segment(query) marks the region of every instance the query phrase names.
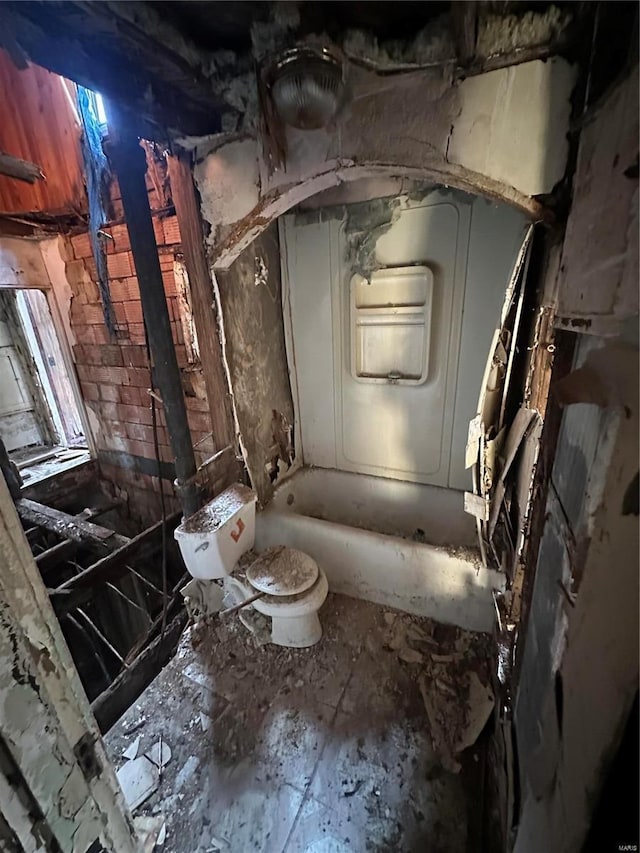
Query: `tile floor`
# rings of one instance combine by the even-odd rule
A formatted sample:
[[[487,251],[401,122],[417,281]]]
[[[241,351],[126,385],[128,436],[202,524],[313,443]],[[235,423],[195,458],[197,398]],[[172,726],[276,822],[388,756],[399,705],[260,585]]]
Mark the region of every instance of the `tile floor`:
[[[292,650],[259,645],[235,617],[211,627],[197,647],[185,636],[176,656],[105,738],[115,768],[123,765],[122,751],[140,735],[140,755],[161,737],[173,751],[156,792],[135,813],[166,817],[165,853],[212,853],[216,851],[278,853],[364,853],[368,851],[420,851],[424,853],[472,853],[479,850],[479,807],[482,767],[481,748],[467,751],[461,774],[444,772],[432,751],[425,711],[413,666],[400,661],[386,643],[392,611],[364,602],[331,594],[320,614],[325,636],[312,650]],[[435,624],[400,613],[397,618],[431,627]]]

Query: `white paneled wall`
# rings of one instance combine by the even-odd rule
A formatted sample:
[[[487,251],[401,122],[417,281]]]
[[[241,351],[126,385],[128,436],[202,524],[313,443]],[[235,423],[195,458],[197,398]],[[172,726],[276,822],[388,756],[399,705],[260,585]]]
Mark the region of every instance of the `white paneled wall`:
[[[344,208],[336,208],[315,217],[290,215],[283,218],[281,231],[289,357],[297,409],[299,446],[305,464],[460,489],[471,485],[463,463],[468,421],[475,413],[480,384],[493,330],[497,324],[507,282],[527,224],[521,212],[461,193],[435,190],[419,201],[404,200],[400,214],[375,242],[375,260],[389,270],[418,265],[429,270],[429,299],[414,303],[401,296],[394,302],[392,281],[386,285],[389,290],[388,320],[402,323],[402,312],[424,313],[427,322],[424,370],[403,375],[401,352],[402,333],[382,332],[374,337],[378,344],[391,350],[375,363],[400,366],[390,370],[387,378],[359,376],[353,365],[360,333],[354,293],[367,286],[354,280],[355,266],[351,259]]]

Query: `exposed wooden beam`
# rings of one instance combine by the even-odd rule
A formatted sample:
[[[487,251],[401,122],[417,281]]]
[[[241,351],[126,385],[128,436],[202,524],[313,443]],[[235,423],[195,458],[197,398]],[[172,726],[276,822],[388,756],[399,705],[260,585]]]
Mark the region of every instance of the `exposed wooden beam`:
[[[114,531],[86,521],[80,520],[74,516],[25,498],[16,501],[16,508],[21,519],[31,524],[39,526],[51,531],[62,537],[82,544],[93,550],[103,553],[107,553],[123,547],[131,541],[128,537],[121,536]]]
[[[184,155],[167,157],[171,191],[180,230],[181,242],[191,291],[193,315],[202,362],[206,367],[204,374],[214,441],[217,450],[235,444],[235,434],[231,407],[214,304],[215,300],[209,266],[205,254],[202,221],[189,159]]]
[[[185,516],[189,517],[203,505],[193,479],[196,472],[196,465],[182,384],[172,333],[146,185],[146,161],[145,154],[126,116],[112,101],[105,103],[110,132],[107,152],[119,185],[139,287],[142,308],[153,366],[152,373],[153,381],[162,398],[163,410],[174,460],[178,494]]]
[[[100,729],[103,734],[107,732],[138,697],[173,655],[187,621],[187,614],[183,610],[173,621],[168,624],[165,632],[157,637],[114,681],[110,686],[93,701],[91,707]]]
[[[33,184],[38,180],[44,180],[45,177],[40,166],[34,163],[30,162],[0,151],[0,174]]]
[[[77,575],[61,584],[54,592],[59,593],[81,588],[93,587],[97,584],[115,580],[124,574],[128,562],[141,562],[157,549],[161,535],[163,522],[159,521],[133,538],[125,541],[124,545],[96,562]],[[181,513],[175,513],[167,518],[167,530],[172,532],[181,517]]]
[[[41,574],[73,557],[78,548],[78,543],[70,540],[64,540],[36,556],[35,559],[36,564]]]
[[[0,44],[5,44],[13,56],[31,61],[120,103],[127,109],[139,135],[152,139],[165,139],[167,127],[195,135],[218,132],[220,128],[220,102],[203,70],[206,59],[183,35],[164,27],[164,39],[149,36],[144,26],[138,27],[116,15],[107,3],[66,2],[62,3],[38,2],[23,3],[6,0],[0,4]],[[190,63],[177,52],[182,43],[194,60]]]
[[[41,527],[34,526],[29,528],[25,529],[24,533],[26,538],[30,545],[32,545],[41,537],[42,533]]]
[[[10,458],[8,452],[0,435],[0,471],[6,482],[11,496],[14,501],[20,497],[22,483],[22,479],[18,469],[14,462]]]

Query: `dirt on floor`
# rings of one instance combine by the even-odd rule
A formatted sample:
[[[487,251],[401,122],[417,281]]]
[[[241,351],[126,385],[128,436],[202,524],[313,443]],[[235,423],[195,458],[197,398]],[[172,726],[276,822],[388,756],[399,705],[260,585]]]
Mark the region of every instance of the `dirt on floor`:
[[[492,699],[488,685],[489,638],[343,596],[330,595],[320,613],[324,635],[313,649],[290,649],[259,643],[237,618],[212,621],[185,634],[175,658],[105,738],[116,769],[130,761],[122,753],[141,757],[161,740],[172,756],[163,769],[153,765],[155,786],[134,814],[156,818],[165,828],[164,853],[313,851],[317,853],[352,851],[428,851],[432,853],[470,853],[481,850],[481,818],[484,754],[479,736],[491,713]]]

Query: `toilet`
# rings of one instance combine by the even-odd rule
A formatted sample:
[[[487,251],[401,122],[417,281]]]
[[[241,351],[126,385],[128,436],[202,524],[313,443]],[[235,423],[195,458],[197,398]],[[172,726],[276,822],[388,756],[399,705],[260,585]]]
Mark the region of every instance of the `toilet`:
[[[278,546],[264,550],[246,569],[246,578],[239,575],[238,564],[240,558],[254,547],[255,537],[256,493],[242,484],[233,484],[176,528],[175,534],[185,565],[193,578],[202,581],[222,580],[225,599],[229,604],[239,603],[255,595],[261,595],[249,606],[271,619],[271,642],[281,646],[300,648],[312,646],[320,640],[322,633],[318,612],[328,595],[328,583],[325,573],[310,556],[296,549]]]

